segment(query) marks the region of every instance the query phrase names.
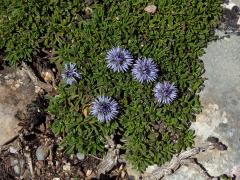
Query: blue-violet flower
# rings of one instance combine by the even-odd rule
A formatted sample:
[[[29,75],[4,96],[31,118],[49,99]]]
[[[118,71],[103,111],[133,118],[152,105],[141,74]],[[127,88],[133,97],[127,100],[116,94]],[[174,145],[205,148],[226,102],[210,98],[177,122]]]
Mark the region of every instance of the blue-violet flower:
[[[151,58],[138,58],[138,59],[134,65],[133,66],[132,72],[134,79],[135,79],[142,83],[146,82],[155,81],[158,75],[158,71],[157,66]]]
[[[133,59],[131,55],[128,50],[124,49],[120,47],[115,47],[111,49],[107,52],[106,61],[107,59],[107,67],[111,69],[115,72],[123,72],[127,71],[132,64]]]
[[[175,83],[171,83],[166,81],[162,83],[157,83],[153,91],[154,93],[154,95],[157,101],[162,104],[171,104],[176,98],[178,93],[178,89],[177,88],[174,84]]]
[[[117,116],[119,107],[117,102],[112,98],[107,96],[98,96],[92,104],[91,109],[91,114],[96,117],[97,117],[98,120],[102,122],[105,122],[113,120]]]
[[[76,80],[81,78],[80,74],[77,70],[76,65],[75,63],[68,63],[70,64],[65,64],[64,66],[64,70],[61,76],[62,76],[62,79],[65,80],[66,83],[70,85],[74,83],[75,81],[76,83]]]

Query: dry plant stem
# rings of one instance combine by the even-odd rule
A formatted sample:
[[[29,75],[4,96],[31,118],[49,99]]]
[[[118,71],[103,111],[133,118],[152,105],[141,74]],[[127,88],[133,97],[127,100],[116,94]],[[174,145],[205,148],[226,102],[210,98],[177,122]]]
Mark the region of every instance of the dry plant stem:
[[[33,180],[35,179],[35,177],[33,167],[31,156],[30,152],[28,152],[24,153],[24,154],[27,160],[27,164],[28,164],[31,175]]]
[[[52,166],[53,164],[53,145],[51,145],[49,149],[50,149],[49,152],[50,150],[49,155],[49,162]]]
[[[23,69],[28,75],[33,82],[35,86],[38,86],[48,92],[50,92],[54,89],[53,88],[50,84],[46,84],[46,83],[40,81],[36,76],[31,68],[29,68],[25,62],[22,62],[22,65]]]
[[[194,166],[199,172],[199,169],[201,174],[202,174],[209,179],[213,179],[213,177],[211,177],[196,161],[188,160],[193,158],[192,157],[200,153],[205,151],[209,148],[211,148],[211,146],[206,146],[208,147],[199,147],[188,150],[183,152],[178,155],[173,157],[171,161],[160,167],[158,167],[154,168],[151,172],[145,171],[143,175],[143,179],[146,180],[157,180],[162,178],[173,173],[182,165],[191,164],[191,165],[194,164]]]
[[[97,175],[100,176],[102,174],[104,174],[108,172],[112,169],[113,169],[113,167],[117,165],[118,160],[118,156],[119,152],[118,149],[109,149],[107,153],[107,154],[99,165],[98,164],[97,171]]]
[[[113,167],[117,165],[119,156],[119,150],[114,142],[112,138],[113,138],[112,136],[111,138],[107,138],[107,143],[109,147],[109,149],[107,153],[107,154],[100,163],[97,168],[97,177],[100,177],[101,174],[104,174],[108,172],[112,169],[113,169]]]

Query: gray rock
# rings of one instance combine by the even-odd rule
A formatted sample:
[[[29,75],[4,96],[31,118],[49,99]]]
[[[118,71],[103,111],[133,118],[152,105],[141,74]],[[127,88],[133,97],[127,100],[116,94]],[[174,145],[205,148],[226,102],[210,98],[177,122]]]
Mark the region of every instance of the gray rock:
[[[232,2],[239,6],[240,6],[240,0],[231,0]]]
[[[17,124],[18,124],[18,122],[15,118],[14,116],[16,112],[14,108],[13,107],[8,105],[4,105],[0,103],[0,124],[1,124],[0,129],[0,145],[2,145],[9,141],[17,135],[20,128]],[[5,91],[5,92],[9,89],[7,89],[0,87],[0,97],[1,95],[1,93]],[[0,98],[0,102],[1,102],[1,97]]]
[[[13,68],[5,68],[4,70],[0,71],[0,80],[1,84],[0,89],[0,125],[1,123],[0,130],[0,146],[11,140],[13,138],[18,135],[18,131],[22,128],[18,125],[19,121],[17,120],[15,116],[18,111],[23,112],[25,109],[26,105],[30,103],[35,97],[36,95],[34,92],[34,87],[29,80],[29,79],[24,72],[18,69],[17,70]]]
[[[63,165],[63,171],[70,171],[71,170],[71,166],[70,163],[65,163],[67,164]]]
[[[25,162],[23,159],[17,160],[19,159],[10,158],[10,164],[13,168],[14,172],[18,175],[20,174],[21,169],[23,169]]]
[[[15,173],[18,175],[20,174],[20,167],[17,165],[16,164],[13,168]]]
[[[210,43],[206,49],[206,53],[202,58],[204,62],[206,71],[205,75],[208,79],[205,83],[205,88],[201,94],[201,101],[204,108],[202,113],[197,116],[197,121],[191,125],[196,133],[196,144],[198,145],[205,144],[207,139],[211,136],[218,138],[220,142],[221,142],[227,146],[227,151],[222,151],[214,150],[200,155],[197,157],[199,162],[205,167],[212,176],[218,176],[222,174],[226,174],[230,175],[233,168],[236,166],[240,165],[240,130],[239,132],[240,126],[240,37],[234,35],[229,38]]]
[[[175,173],[169,176],[164,177],[163,180],[205,180],[207,179],[200,174],[200,173],[190,166],[181,166]]]
[[[81,153],[77,153],[76,155],[79,160],[84,160],[85,156],[85,155]]]
[[[39,146],[36,151],[36,156],[37,160],[41,161],[45,160],[49,153],[49,148],[44,146]]]
[[[10,146],[9,148],[9,152],[13,154],[16,154],[18,151],[18,149],[14,147]]]
[[[201,163],[211,176],[219,176],[223,174],[240,176],[240,129],[240,53],[240,36],[233,35],[229,38],[225,38],[215,42],[211,42],[206,49],[206,53],[202,58],[204,62],[206,71],[204,76],[208,79],[205,83],[205,87],[200,95],[203,108],[203,112],[197,116],[196,122],[192,123],[192,128],[195,130],[196,138],[195,142],[196,146],[202,146],[212,141],[211,143],[216,143],[220,142],[224,147],[224,145],[228,148],[221,148],[218,150],[213,150],[197,155],[198,162]],[[167,180],[204,180],[205,178],[198,173],[192,166],[183,166],[172,175],[165,178]]]

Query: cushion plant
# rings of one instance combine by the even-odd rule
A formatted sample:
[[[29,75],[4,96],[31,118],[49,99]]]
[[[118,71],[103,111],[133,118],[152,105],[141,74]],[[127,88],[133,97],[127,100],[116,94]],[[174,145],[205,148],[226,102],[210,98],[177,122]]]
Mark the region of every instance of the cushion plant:
[[[107,136],[114,134],[122,145],[122,148],[127,160],[140,170],[144,170],[147,166],[155,163],[160,165],[171,159],[172,155],[193,145],[194,139],[194,132],[189,128],[197,113],[201,111],[201,107],[198,94],[203,83],[202,75],[204,71],[203,63],[199,58],[204,52],[203,48],[213,37],[213,30],[218,24],[221,11],[220,0],[103,0],[92,3],[73,0],[40,0],[17,1],[5,0],[1,3],[0,15],[0,47],[4,52],[5,58],[11,65],[24,60],[31,60],[34,55],[41,53],[41,48],[52,49],[54,57],[50,60],[66,67],[62,69],[63,80],[58,87],[58,95],[50,100],[49,112],[56,116],[52,128],[53,132],[64,137],[61,143],[67,153],[80,152],[88,154],[96,154],[102,157],[106,152],[105,146]],[[157,11],[153,14],[146,13],[143,8],[150,4],[157,5]]]

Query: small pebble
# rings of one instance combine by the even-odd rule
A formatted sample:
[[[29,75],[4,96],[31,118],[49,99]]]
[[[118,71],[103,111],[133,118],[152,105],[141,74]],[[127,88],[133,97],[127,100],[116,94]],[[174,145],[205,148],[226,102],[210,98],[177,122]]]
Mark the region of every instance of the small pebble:
[[[143,11],[150,13],[150,14],[154,14],[156,12],[157,8],[155,5],[149,5],[143,9],[145,10]]]
[[[81,153],[77,153],[76,155],[79,160],[84,160],[85,156],[85,155]]]
[[[15,165],[13,168],[15,173],[18,175],[20,174],[20,169],[18,165]]]
[[[86,15],[89,16],[93,13],[93,11],[90,7],[86,7],[85,10]]]
[[[17,148],[11,146],[9,149],[9,152],[13,154],[15,154],[19,151],[18,150]]]
[[[42,123],[39,127],[40,131],[43,132],[46,130],[44,123],[43,125]]]
[[[135,180],[135,177],[133,176],[129,176],[129,180]]]
[[[16,83],[15,86],[16,89],[20,87],[20,84],[18,83]]]
[[[74,154],[71,154],[70,157],[71,160],[75,159],[74,158]]]
[[[92,170],[88,170],[87,169],[86,176],[90,176],[92,174]]]
[[[63,165],[63,170],[66,171],[70,171],[71,169],[70,163],[66,163],[68,164]]]
[[[35,92],[36,94],[41,93],[43,92],[42,88],[38,87],[40,86],[35,86]]]
[[[48,156],[49,150],[47,147],[43,146],[39,146],[36,151],[36,154],[37,160],[46,160],[44,159]]]

